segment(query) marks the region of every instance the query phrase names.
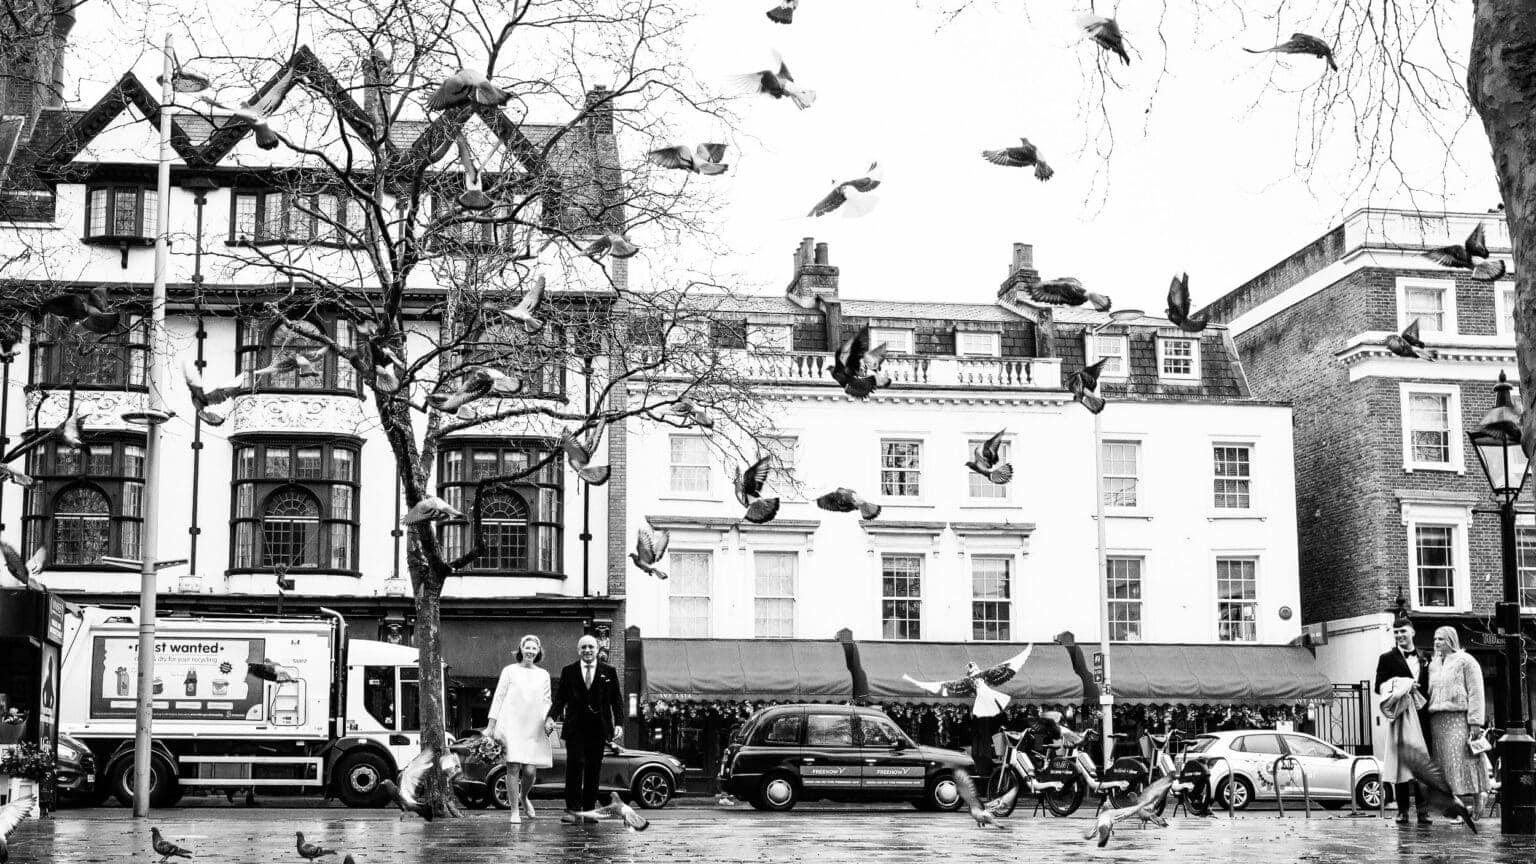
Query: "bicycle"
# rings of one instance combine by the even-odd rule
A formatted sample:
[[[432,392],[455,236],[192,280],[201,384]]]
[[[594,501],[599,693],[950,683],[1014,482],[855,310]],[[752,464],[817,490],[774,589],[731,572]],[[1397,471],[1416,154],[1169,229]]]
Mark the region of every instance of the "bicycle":
[[[1050,798],[1064,789],[1068,781],[1060,778],[1050,779],[1037,769],[1037,765],[1051,766],[1041,751],[1032,751],[1027,742],[1032,736],[1027,732],[1014,732],[1004,730],[1003,735],[1008,744],[1002,763],[1002,770],[994,772],[988,791],[989,800],[1000,802],[992,808],[995,814],[1004,817],[1010,816],[1017,805],[1017,796],[1005,803],[998,801],[1009,792],[1018,788],[1021,794],[1026,790],[1037,797],[1037,810],[1043,807],[1055,815],[1063,815],[1050,806]]]
[[[1181,731],[1174,729],[1161,736],[1148,732],[1143,736],[1152,746],[1153,758],[1146,777],[1148,785],[1164,775],[1175,777],[1169,796],[1175,799],[1175,813],[1181,804],[1189,814],[1203,817],[1211,815],[1210,769],[1199,760],[1189,760],[1188,749],[1192,744]],[[1164,799],[1157,804],[1154,812],[1161,816],[1169,799]]]

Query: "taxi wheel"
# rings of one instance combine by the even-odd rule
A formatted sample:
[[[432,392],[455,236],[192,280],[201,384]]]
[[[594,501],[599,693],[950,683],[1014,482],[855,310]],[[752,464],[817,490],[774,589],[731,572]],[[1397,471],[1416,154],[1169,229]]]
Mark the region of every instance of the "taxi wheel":
[[[766,775],[762,780],[754,803],[759,805],[759,809],[775,812],[784,812],[792,809],[798,800],[800,791],[792,775],[784,772],[777,772]]]
[[[926,811],[951,812],[958,810],[962,805],[958,784],[952,772],[946,771],[934,776],[925,788],[919,807]]]

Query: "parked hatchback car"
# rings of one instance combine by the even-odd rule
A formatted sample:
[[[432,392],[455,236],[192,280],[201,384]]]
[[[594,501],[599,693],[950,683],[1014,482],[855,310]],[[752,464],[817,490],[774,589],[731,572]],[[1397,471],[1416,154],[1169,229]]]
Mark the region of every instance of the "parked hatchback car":
[[[1277,781],[1285,798],[1299,805],[1303,790],[1303,778],[1311,799],[1333,809],[1348,805],[1352,798],[1359,807],[1372,810],[1382,805],[1386,793],[1381,782],[1381,767],[1375,757],[1356,757],[1331,744],[1304,733],[1255,729],[1218,732],[1195,737],[1187,751],[1190,759],[1203,762],[1208,767],[1214,792],[1213,805],[1217,810],[1226,806],[1231,795],[1233,809],[1243,810],[1258,797],[1273,800]],[[1284,756],[1294,757],[1294,763],[1288,759],[1275,770],[1276,761]]]
[[[98,804],[105,798],[105,789],[99,789],[96,782],[94,757],[87,745],[67,733],[59,732],[56,753],[56,790],[61,802]]]
[[[616,792],[625,800],[647,809],[663,808],[677,793],[682,786],[684,766],[680,760],[660,752],[611,747],[604,757],[599,783],[601,792]],[[474,730],[471,734],[457,739],[453,749],[461,754],[462,772],[455,781],[455,793],[465,806],[479,808],[492,805],[501,809],[510,809],[512,805],[507,788],[504,762],[489,763],[468,753],[467,749],[484,730]],[[566,760],[566,752],[558,726],[552,736],[552,768],[539,769],[534,798],[563,795]]]
[[[722,757],[719,773],[721,788],[763,810],[788,811],[800,800],[874,801],[907,800],[926,810],[956,810],[961,803],[953,772],[959,767],[974,772],[974,762],[966,753],[915,744],[884,712],[874,708],[843,705],[779,705],[758,710],[735,732]]]

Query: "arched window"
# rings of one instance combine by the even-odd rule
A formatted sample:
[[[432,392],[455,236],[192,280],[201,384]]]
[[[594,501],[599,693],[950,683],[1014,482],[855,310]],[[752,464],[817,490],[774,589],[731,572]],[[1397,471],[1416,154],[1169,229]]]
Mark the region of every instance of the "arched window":
[[[24,497],[25,506],[22,542],[24,557],[40,547],[48,550],[47,568],[99,568],[102,555],[138,559],[143,505],[143,437],[132,433],[86,432],[79,452],[63,443],[42,446],[28,453],[25,471],[36,481]]]
[[[231,570],[240,571],[305,568],[355,574],[358,537],[356,503],[358,491],[358,445],[350,440],[318,439],[238,440],[232,442],[234,461]]]
[[[509,492],[497,492],[485,496],[481,503],[482,527],[486,549],[482,564],[489,569],[520,571],[528,569],[528,508],[519,496]]]
[[[487,493],[482,510],[482,528],[486,550],[465,568],[469,571],[510,575],[543,574],[559,575],[561,571],[564,460],[558,454],[546,462],[554,443],[538,439],[516,439],[498,442],[454,442],[440,450],[438,465],[439,494],[451,505],[465,513],[465,519],[446,521],[441,528],[445,556],[452,560],[470,549],[472,526],[469,521],[474,504],[477,481],[492,477],[518,475],[536,463],[544,462],[538,470]]]
[[[80,484],[64,488],[54,498],[52,507],[54,531],[50,562],[61,565],[86,565],[95,563],[110,549],[110,505],[108,497],[101,490],[89,485]]]
[[[285,487],[271,494],[265,503],[263,514],[263,544],[262,567],[312,567],[317,565],[320,509],[318,499],[300,487]]]
[[[239,369],[243,371],[265,368],[286,354],[295,353],[309,354],[320,352],[320,359],[307,371],[293,370],[265,375],[257,385],[259,391],[358,391],[356,372],[348,360],[329,350],[321,351],[323,344],[285,326],[281,320],[241,320],[238,351]],[[344,349],[351,348],[355,342],[354,327],[348,319],[313,316],[305,320],[335,340]]]

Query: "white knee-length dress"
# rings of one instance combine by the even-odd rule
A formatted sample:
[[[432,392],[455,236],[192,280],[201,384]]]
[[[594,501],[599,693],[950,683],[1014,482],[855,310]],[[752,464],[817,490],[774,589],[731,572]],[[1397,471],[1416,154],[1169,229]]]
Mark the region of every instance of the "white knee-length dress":
[[[537,666],[527,667],[513,663],[502,670],[489,712],[489,718],[496,721],[496,734],[503,742],[506,762],[523,764],[533,767],[552,767],[551,741],[543,729],[552,701],[550,674]]]

